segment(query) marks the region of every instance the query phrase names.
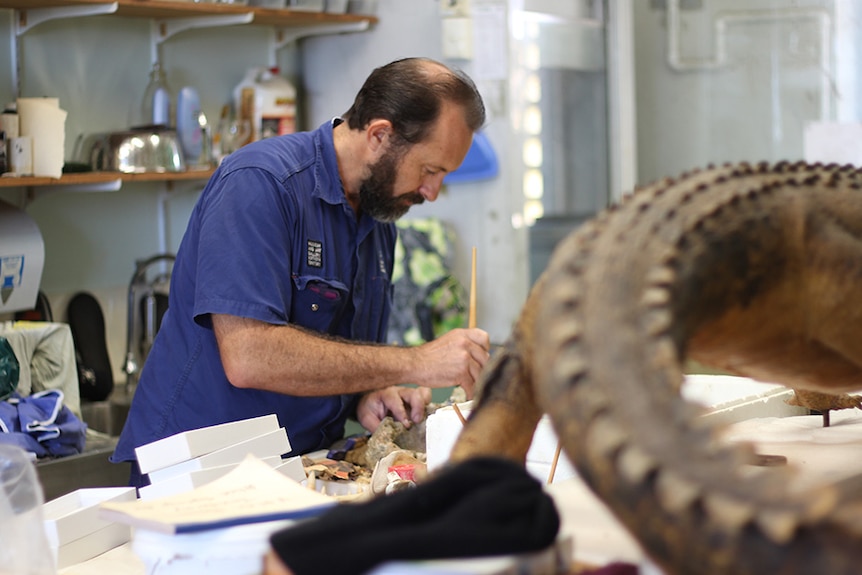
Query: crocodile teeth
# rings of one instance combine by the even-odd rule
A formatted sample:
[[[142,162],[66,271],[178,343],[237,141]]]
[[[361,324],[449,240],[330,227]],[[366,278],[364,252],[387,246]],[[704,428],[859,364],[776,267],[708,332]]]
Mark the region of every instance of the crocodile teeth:
[[[573,281],[560,281],[552,286],[548,286],[548,298],[552,301],[554,301],[571,306],[577,304],[580,297],[580,290],[578,287],[578,283]]]
[[[641,304],[647,307],[657,307],[666,305],[670,299],[670,294],[667,289],[660,287],[650,287],[645,290],[641,299]]]
[[[555,322],[551,327],[549,331],[550,340],[560,344],[564,344],[576,340],[582,335],[583,331],[580,322],[572,318],[568,318]]]
[[[775,509],[771,510],[763,510],[758,512],[756,519],[757,524],[772,541],[780,545],[788,543],[792,538],[798,526],[798,513],[790,509]]]
[[[649,269],[646,276],[646,281],[650,284],[656,286],[667,286],[672,284],[676,279],[677,274],[673,269],[668,266],[661,265],[659,266],[655,266]]]
[[[609,417],[597,417],[590,426],[586,444],[595,455],[602,458],[606,457],[622,445],[628,440],[628,434],[624,432],[622,427],[616,423]]]
[[[570,352],[562,354],[557,359],[553,368],[555,373],[566,381],[574,381],[578,380],[586,373],[587,367],[586,363],[580,355],[581,354]]]
[[[654,336],[662,335],[668,330],[672,323],[672,316],[667,310],[656,310],[646,314],[641,322],[647,335]]]
[[[719,525],[730,531],[736,530],[751,520],[755,512],[753,507],[749,504],[734,497],[718,493],[709,493],[705,498],[704,505],[711,517],[717,521]]]
[[[672,513],[677,513],[682,511],[689,507],[699,496],[702,490],[701,486],[696,483],[683,478],[671,471],[663,471],[659,476],[657,483],[657,494],[662,504],[663,508]]]
[[[635,445],[628,445],[619,457],[617,463],[620,473],[630,484],[635,485],[641,483],[649,473],[657,467],[657,462],[651,457]]]

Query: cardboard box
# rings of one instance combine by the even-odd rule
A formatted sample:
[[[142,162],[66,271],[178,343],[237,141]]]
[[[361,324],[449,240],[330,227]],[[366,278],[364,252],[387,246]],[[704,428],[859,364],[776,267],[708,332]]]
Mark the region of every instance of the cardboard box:
[[[146,473],[171,466],[224,448],[242,441],[279,429],[279,424],[276,414],[263,416],[187,431],[138,447],[135,451],[141,473]]]

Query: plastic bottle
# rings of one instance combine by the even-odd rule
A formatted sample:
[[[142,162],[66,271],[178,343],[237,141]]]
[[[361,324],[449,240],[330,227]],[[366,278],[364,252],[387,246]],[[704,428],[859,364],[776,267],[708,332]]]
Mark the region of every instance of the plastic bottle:
[[[165,73],[160,64],[156,61],[150,74],[150,80],[145,90],[141,105],[139,125],[147,125],[173,127],[172,112],[172,95],[167,82]]]
[[[234,90],[234,106],[239,120],[250,120],[252,124],[252,134],[249,140],[257,140],[269,137],[294,133],[296,129],[296,88],[286,79],[279,75],[279,68],[251,68]]]
[[[187,86],[181,89],[178,95],[177,106],[177,133],[186,162],[191,165],[197,165],[201,163],[205,143],[201,119],[202,114],[199,94],[194,88]]]

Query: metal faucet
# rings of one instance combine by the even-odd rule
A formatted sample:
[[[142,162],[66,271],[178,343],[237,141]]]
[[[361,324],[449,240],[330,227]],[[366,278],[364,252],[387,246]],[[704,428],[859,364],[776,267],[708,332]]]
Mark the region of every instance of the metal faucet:
[[[127,396],[131,397],[138,380],[138,374],[141,367],[138,362],[138,356],[134,347],[135,336],[137,331],[136,312],[136,287],[140,286],[146,277],[146,273],[151,266],[157,263],[165,261],[174,262],[176,256],[168,253],[154,255],[136,262],[136,267],[129,284],[127,308],[127,336],[126,357],[123,369],[127,376],[126,391]],[[160,274],[159,278],[166,279],[170,278],[170,273]]]

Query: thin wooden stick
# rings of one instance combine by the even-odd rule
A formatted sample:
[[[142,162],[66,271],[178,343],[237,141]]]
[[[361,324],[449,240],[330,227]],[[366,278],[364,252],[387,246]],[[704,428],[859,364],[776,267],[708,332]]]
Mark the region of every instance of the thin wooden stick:
[[[457,416],[463,425],[466,425],[466,420],[461,411],[457,403],[453,403],[452,405]]]
[[[555,453],[547,482],[549,484],[553,483],[555,472],[561,452],[561,441],[558,440],[557,446],[555,452]]]
[[[476,328],[476,249],[475,245],[472,249],[471,281],[469,299],[469,305],[468,328]],[[453,403],[453,407],[456,414],[463,425],[467,423],[457,403]]]
[[[472,249],[472,257],[471,278],[469,302],[469,312],[468,327],[472,329],[477,326],[476,317],[476,297],[477,299],[476,290],[477,292],[476,283],[476,263],[477,251],[475,245]]]

